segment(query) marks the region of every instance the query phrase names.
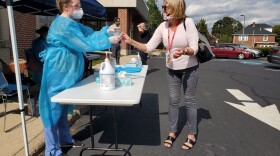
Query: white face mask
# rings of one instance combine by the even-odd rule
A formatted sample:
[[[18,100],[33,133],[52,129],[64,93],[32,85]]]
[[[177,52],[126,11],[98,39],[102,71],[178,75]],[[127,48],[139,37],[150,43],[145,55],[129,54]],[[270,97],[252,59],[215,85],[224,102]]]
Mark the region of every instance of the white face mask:
[[[72,15],[73,19],[81,19],[82,18],[84,13],[82,8],[75,10],[74,11]]]
[[[164,21],[166,21],[170,22],[173,18],[172,15],[171,17],[169,13],[168,15],[165,13],[163,13],[163,17]]]

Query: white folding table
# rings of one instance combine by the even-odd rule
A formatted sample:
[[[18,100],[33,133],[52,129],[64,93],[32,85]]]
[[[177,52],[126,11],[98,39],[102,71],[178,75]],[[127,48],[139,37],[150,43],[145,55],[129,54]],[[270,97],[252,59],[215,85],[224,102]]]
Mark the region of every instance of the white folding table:
[[[140,103],[141,96],[147,72],[148,66],[143,64],[141,72],[137,73],[127,74],[132,80],[132,86],[118,87],[111,91],[104,91],[100,89],[99,84],[95,82],[95,75],[92,75],[81,81],[70,88],[65,90],[54,96],[51,99],[52,102],[56,102],[62,104],[88,105],[92,106],[97,105],[104,106],[113,106],[114,117],[115,139],[115,148],[98,148],[94,147],[94,141],[92,121],[92,107],[90,109],[90,124],[92,147],[88,147],[83,149],[80,153],[80,156],[86,150],[93,150],[116,151],[122,151],[131,156],[130,152],[125,149],[118,148],[117,126],[116,115],[116,111],[115,106],[132,106]]]

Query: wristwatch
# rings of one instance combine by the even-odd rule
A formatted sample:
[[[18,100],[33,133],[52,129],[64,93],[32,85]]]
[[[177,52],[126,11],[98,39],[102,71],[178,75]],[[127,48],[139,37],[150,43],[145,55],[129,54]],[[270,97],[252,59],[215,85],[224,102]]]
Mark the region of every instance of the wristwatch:
[[[185,48],[183,52],[183,55],[188,55],[188,48]]]

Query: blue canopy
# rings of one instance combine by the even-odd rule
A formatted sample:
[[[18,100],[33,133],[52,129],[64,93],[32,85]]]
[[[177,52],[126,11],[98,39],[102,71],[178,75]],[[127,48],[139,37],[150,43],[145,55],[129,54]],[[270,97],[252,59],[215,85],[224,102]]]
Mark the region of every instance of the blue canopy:
[[[53,16],[59,13],[56,7],[56,1],[54,0],[13,0],[13,4],[10,5],[13,6],[13,10],[23,13],[27,13],[36,15]],[[87,17],[92,17],[96,18],[105,19],[106,10],[98,1],[94,0],[80,0],[84,12],[84,16]],[[0,4],[1,6],[6,7],[6,1],[9,1],[7,0],[0,0]]]

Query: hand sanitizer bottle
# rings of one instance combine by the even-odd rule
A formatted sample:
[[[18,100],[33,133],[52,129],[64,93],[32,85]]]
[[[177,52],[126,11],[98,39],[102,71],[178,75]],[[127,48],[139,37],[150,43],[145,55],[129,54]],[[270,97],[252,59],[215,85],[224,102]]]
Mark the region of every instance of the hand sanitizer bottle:
[[[100,89],[103,90],[107,90],[107,91],[115,89],[115,70],[111,64],[109,58],[108,60],[108,55],[106,52],[106,57],[105,62],[102,62],[101,65],[99,72],[100,80]]]

